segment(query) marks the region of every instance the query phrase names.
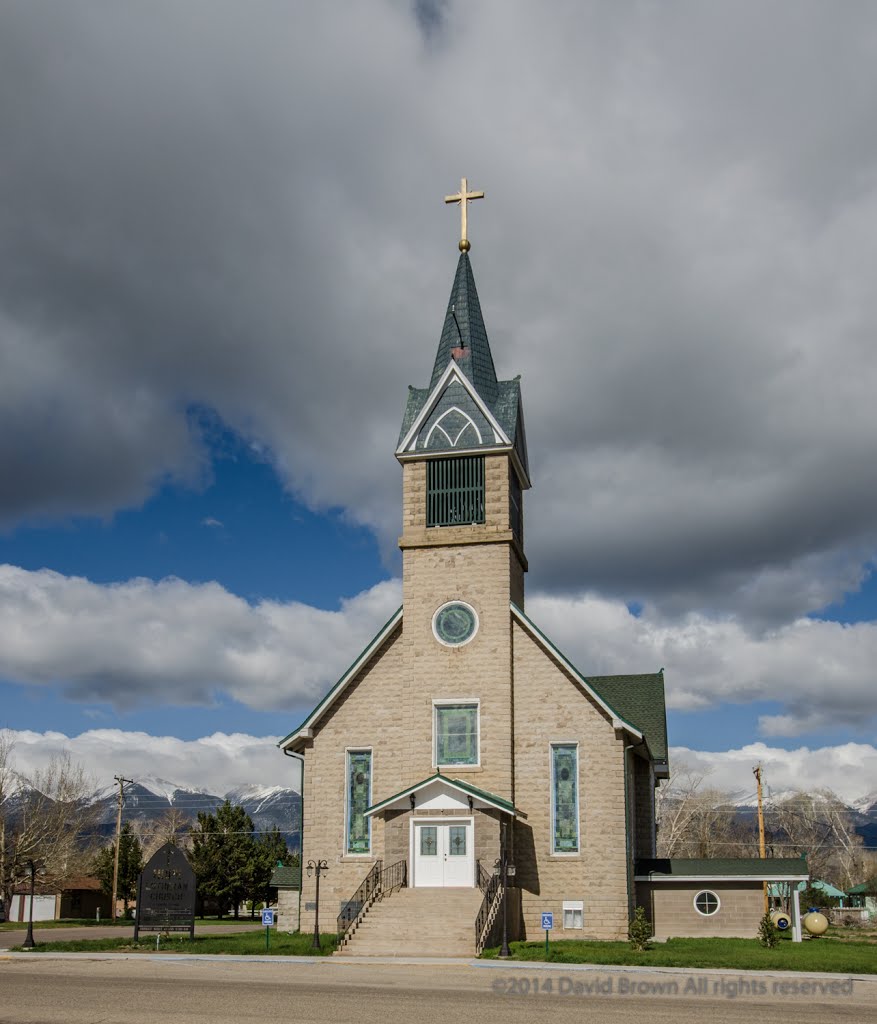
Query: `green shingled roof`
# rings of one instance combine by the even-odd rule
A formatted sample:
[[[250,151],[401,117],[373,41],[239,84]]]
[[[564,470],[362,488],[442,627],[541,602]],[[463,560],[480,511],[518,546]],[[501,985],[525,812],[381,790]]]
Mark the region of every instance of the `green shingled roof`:
[[[622,717],[644,734],[653,758],[657,761],[667,761],[668,751],[663,669],[659,673],[632,675],[604,676],[585,676],[586,680],[601,697],[608,704]]]
[[[269,885],[273,887],[288,888],[300,890],[301,886],[301,865],[278,865],[272,874]]]
[[[497,396],[498,383],[476,287],[468,254],[464,252],[460,255],[429,387],[430,392],[436,386],[452,357],[452,351],[462,349],[463,354],[457,358],[458,364],[484,400],[492,406]]]
[[[768,880],[789,877],[809,876],[809,869],[805,857],[793,858],[692,858],[648,859],[636,861],[635,872],[637,876],[648,876],[653,879],[671,879],[675,877],[738,877],[755,876]]]

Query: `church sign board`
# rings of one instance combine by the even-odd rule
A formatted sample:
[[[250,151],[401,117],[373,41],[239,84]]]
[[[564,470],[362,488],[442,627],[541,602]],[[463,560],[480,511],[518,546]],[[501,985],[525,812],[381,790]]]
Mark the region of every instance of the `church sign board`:
[[[167,843],[156,852],[144,868],[139,878],[134,940],[137,941],[140,930],[155,931],[188,931],[194,939],[194,923],[196,888],[195,874],[182,850],[171,843]]]

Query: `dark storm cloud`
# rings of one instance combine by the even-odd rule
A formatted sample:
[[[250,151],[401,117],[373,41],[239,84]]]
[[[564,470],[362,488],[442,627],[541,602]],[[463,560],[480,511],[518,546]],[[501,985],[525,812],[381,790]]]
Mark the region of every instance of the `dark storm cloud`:
[[[100,514],[140,502],[166,477],[204,481],[206,455],[188,410],[203,405],[270,450],[286,486],[314,507],[339,506],[377,531],[390,555],[398,527],[398,471],[391,456],[407,385],[426,382],[453,271],[457,223],[440,200],[464,174],[489,197],[472,211],[473,262],[499,372],[522,375],[535,486],[528,500],[528,549],[535,582],[547,589],[591,587],[656,603],[671,613],[690,606],[744,612],[754,621],[777,622],[826,603],[861,580],[876,545],[873,452],[877,139],[871,129],[877,18],[869,4],[556,4],[551,17],[525,4],[312,5],[199,3],[73,4],[6,3],[0,14],[0,518],[6,526],[35,517]]]

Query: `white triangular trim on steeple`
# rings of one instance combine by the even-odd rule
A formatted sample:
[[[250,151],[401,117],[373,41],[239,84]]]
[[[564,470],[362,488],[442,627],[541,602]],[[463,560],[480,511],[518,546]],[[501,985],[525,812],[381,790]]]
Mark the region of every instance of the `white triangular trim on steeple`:
[[[460,439],[469,427],[471,426],[477,436],[479,445],[483,443],[483,439],[480,431],[477,425],[470,416],[457,406],[453,406],[441,415],[438,420],[434,423],[427,435],[425,442],[424,447],[428,447],[431,436],[436,429],[440,430],[447,440],[450,447],[455,448]],[[461,416],[466,422],[464,426],[458,431],[456,438],[452,439],[445,428],[441,424],[446,417],[455,412]]]
[[[455,379],[469,395],[492,429],[495,443],[511,447],[512,443],[505,432],[468,378],[452,358],[447,368],[431,393],[424,406],[395,452],[397,456],[416,450],[416,440],[422,428],[432,413],[450,382]]]

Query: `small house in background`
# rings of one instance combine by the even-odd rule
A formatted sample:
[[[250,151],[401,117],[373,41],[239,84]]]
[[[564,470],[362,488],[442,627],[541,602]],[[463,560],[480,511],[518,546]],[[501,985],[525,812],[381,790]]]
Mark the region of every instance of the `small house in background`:
[[[864,910],[868,920],[877,920],[877,878],[848,889],[847,894],[849,907]]]
[[[101,918],[110,918],[111,898],[101,891],[101,883],[99,879],[87,876],[79,876],[67,880],[59,891],[57,885],[37,884],[34,898],[33,921],[95,918],[99,910]],[[29,919],[30,889],[29,884],[17,888],[14,892],[7,917],[9,921],[25,922]]]
[[[301,887],[301,865],[295,865],[285,866],[279,861],[271,877],[269,885],[277,890],[277,926],[280,931],[291,933],[299,930],[299,903]]]

